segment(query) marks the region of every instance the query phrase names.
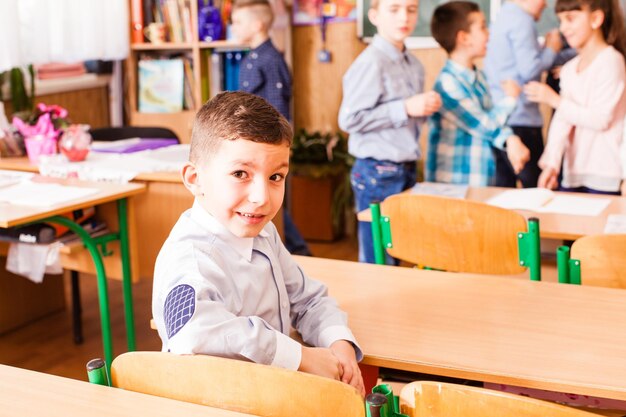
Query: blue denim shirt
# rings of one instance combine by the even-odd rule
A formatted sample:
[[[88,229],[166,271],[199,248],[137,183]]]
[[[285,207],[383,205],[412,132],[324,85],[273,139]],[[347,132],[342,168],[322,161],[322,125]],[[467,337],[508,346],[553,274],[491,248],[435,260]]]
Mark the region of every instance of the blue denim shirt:
[[[539,81],[542,72],[548,70],[553,64],[556,54],[551,48],[541,48],[538,42],[538,34],[533,17],[516,4],[507,2],[502,7],[495,22],[491,25],[486,57],[484,63],[484,67],[493,101],[497,102],[505,97],[501,84],[502,80],[513,79],[521,86],[531,81]],[[538,104],[529,102],[523,93],[519,97],[518,104],[506,123],[510,126],[542,127],[543,123]]]
[[[239,89],[246,92],[257,95],[265,99],[281,113],[286,119],[291,121],[290,114],[291,84],[291,77],[289,70],[282,54],[277,50],[269,39],[256,48],[251,50],[249,54],[244,58],[241,64],[239,78]]]
[[[339,126],[350,134],[349,145],[349,153],[358,158],[371,158],[396,162],[414,161],[420,157],[419,141],[420,127],[425,118],[408,117],[404,104],[405,99],[423,92],[424,82],[424,68],[417,58],[410,54],[406,49],[402,52],[377,34],[369,47],[359,55],[343,77],[343,99],[339,114]]]

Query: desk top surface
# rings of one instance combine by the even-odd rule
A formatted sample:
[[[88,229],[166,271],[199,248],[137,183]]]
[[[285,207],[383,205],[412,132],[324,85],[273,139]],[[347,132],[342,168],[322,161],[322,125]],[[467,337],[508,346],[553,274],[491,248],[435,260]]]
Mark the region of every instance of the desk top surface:
[[[248,415],[229,411],[119,389],[96,385],[81,381],[45,374],[4,365],[0,365],[0,415],[13,416],[50,416],[135,417],[139,416],[164,417],[176,416],[197,417],[242,417]]]
[[[315,258],[297,257],[297,261],[308,275],[328,285],[330,294],[348,314],[350,326],[365,353],[364,364],[543,389],[626,400],[626,291],[613,289],[528,281],[506,277],[439,272],[397,267],[372,265]]]
[[[61,204],[57,204],[45,207],[41,207],[7,204],[9,203],[0,203],[0,227],[6,228],[38,220],[52,216],[91,206],[97,205],[118,200],[119,199],[139,194],[145,191],[145,185],[135,183],[121,184],[101,183],[80,181],[75,179],[57,179],[39,176],[35,176],[32,180],[41,183],[59,184],[80,187],[97,188],[98,192],[89,195],[85,197],[67,201]]]
[[[587,235],[603,234],[607,219],[610,214],[626,214],[626,198],[607,195],[596,195],[554,191],[558,194],[576,196],[583,196],[587,198],[593,198],[610,199],[610,204],[599,216],[588,216],[554,213],[549,213],[520,210],[515,210],[526,218],[535,217],[539,219],[541,237],[553,239],[574,240]],[[498,187],[469,187],[466,199],[474,201],[484,202],[497,195],[511,189]],[[358,214],[359,221],[371,221],[371,215],[368,208]]]

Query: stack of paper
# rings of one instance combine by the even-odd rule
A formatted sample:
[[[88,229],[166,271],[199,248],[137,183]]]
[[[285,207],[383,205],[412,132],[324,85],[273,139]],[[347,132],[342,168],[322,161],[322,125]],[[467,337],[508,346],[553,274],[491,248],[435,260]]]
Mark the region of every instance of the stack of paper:
[[[611,200],[606,198],[599,198],[579,196],[556,193],[547,189],[539,188],[527,188],[525,189],[515,189],[504,191],[487,201],[485,203],[504,208],[533,211],[538,212],[567,214],[574,215],[597,216],[610,204]]]
[[[27,181],[3,188],[0,194],[0,202],[9,203],[13,205],[19,205],[45,207],[65,203],[72,200],[79,199],[98,192],[96,188],[88,188],[67,186],[51,183],[38,183]]]
[[[463,185],[440,183],[422,182],[424,183],[417,183],[411,190],[411,194],[421,194],[434,195],[446,197],[464,199],[466,196],[468,189],[468,185]]]

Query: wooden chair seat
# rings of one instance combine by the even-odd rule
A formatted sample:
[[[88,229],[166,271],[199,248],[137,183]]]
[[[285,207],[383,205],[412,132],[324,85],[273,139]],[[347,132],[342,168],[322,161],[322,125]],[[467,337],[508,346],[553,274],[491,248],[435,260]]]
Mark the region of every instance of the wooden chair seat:
[[[392,256],[408,262],[446,271],[489,274],[518,274],[524,272],[525,268],[519,264],[518,233],[528,231],[526,219],[519,213],[479,202],[435,196],[404,193],[388,197],[381,205],[381,214],[389,219],[391,239],[393,247],[388,247],[387,252]]]
[[[177,355],[160,352],[129,352],[119,356],[113,361],[111,374],[113,386],[129,390],[203,405],[261,416],[283,417],[304,416],[327,416],[364,417],[364,401],[354,388],[344,383],[315,375],[247,362],[204,355]]]
[[[597,417],[596,414],[549,402],[492,390],[462,385],[435,382],[421,381],[408,384],[402,389],[400,396],[401,412],[411,417],[497,417],[504,416],[527,417]]]

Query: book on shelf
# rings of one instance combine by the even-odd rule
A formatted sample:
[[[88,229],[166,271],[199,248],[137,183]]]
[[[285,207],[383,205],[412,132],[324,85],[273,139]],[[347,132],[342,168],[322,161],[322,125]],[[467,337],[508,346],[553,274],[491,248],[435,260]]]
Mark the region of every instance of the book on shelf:
[[[138,104],[139,112],[152,113],[166,113],[179,112],[183,109],[184,93],[184,65],[183,58],[161,59],[148,59],[144,58],[139,60],[138,83],[139,90],[138,99]]]
[[[216,51],[213,51],[210,56],[211,61],[209,65],[210,70],[209,73],[209,98],[212,98],[224,90],[223,69],[222,58],[222,54]]]
[[[526,188],[522,189],[511,189],[500,193],[485,202],[488,204],[508,209],[525,210],[539,212],[589,216],[597,216],[610,204],[611,200],[607,198],[600,198],[579,194],[554,192],[548,189],[540,188]]]
[[[193,92],[194,79],[192,67],[192,59],[189,57],[183,57],[184,69],[184,109],[192,110],[196,108],[195,98]]]
[[[226,91],[235,91],[239,90],[239,74],[241,63],[245,54],[243,51],[224,51],[223,66],[224,81],[223,89]]]
[[[144,43],[144,36],[143,32],[144,26],[144,17],[143,13],[144,7],[142,0],[130,0],[131,6],[130,14],[131,24],[131,39],[132,43]]]

